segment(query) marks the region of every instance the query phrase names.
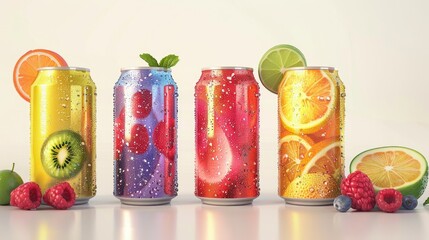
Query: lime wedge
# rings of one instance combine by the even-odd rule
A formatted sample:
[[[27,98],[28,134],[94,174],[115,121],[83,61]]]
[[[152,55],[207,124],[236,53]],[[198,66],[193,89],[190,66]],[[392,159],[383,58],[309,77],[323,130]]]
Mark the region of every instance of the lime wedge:
[[[398,146],[388,146],[368,150],[357,155],[352,161],[350,165],[350,173],[359,170],[368,175],[376,191],[388,188],[393,188],[398,190],[404,195],[414,195],[417,199],[424,193],[428,179],[428,167],[427,162],[424,156],[415,150],[409,148]]]
[[[264,87],[270,91],[277,94],[279,85],[283,77],[284,72],[286,68],[306,66],[306,61],[304,56],[300,50],[293,46],[285,44],[281,44],[273,47],[266,52],[261,59],[258,67],[258,71],[259,77]]]

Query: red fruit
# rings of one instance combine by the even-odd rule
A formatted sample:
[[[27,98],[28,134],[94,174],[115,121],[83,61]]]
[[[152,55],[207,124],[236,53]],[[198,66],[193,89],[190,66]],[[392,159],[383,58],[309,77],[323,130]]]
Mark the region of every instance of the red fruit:
[[[115,142],[115,151],[114,155],[116,160],[119,160],[122,150],[124,142],[124,129],[125,113],[124,109],[122,109],[119,116],[115,120],[114,126]]]
[[[162,153],[168,158],[174,158],[175,154],[176,154],[175,141],[176,132],[175,125],[175,120],[173,119],[169,119],[170,126],[166,126],[168,125],[163,121],[159,122],[154,131],[154,143],[158,150]]]
[[[145,89],[140,90],[140,91],[135,93],[132,97],[132,115],[137,118],[144,118],[148,116],[151,111],[152,105],[152,94],[149,90]]]
[[[352,199],[352,208],[361,211],[370,211],[374,208],[375,204],[375,192],[371,181],[368,176],[360,171],[356,171],[351,173],[348,177],[342,180],[341,185],[341,194],[348,196]]]
[[[381,210],[385,212],[392,213],[398,210],[402,205],[402,194],[398,190],[392,189],[382,189],[384,190],[379,191],[376,197],[376,202],[378,206]]]
[[[62,182],[52,187],[47,190],[43,197],[44,202],[49,205],[55,208],[56,209],[64,210],[69,208],[73,206],[75,202],[76,198],[76,195],[74,190],[70,185],[68,182]]]
[[[26,183],[21,185],[11,192],[11,196],[10,205],[15,206],[21,209],[28,210],[35,209],[40,206],[41,202],[42,196],[41,190],[38,184],[34,182],[28,182]]]
[[[149,136],[147,128],[140,124],[136,124],[132,127],[131,132],[131,138],[129,142],[129,148],[132,152],[136,154],[140,154],[145,153],[147,149],[149,144]]]

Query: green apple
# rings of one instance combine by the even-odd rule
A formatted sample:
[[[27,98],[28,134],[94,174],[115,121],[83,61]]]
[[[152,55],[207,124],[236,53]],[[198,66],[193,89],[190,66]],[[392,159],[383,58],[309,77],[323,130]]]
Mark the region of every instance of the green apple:
[[[0,173],[0,205],[9,205],[10,201],[10,193],[16,188],[20,185],[24,183],[21,177],[15,172],[14,173],[14,168],[15,164],[13,162],[12,170],[1,170]]]

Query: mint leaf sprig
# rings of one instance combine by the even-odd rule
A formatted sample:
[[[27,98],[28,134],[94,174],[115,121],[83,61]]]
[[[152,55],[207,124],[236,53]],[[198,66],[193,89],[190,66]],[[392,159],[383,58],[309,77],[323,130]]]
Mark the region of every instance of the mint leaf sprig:
[[[170,68],[176,65],[179,61],[179,57],[173,54],[168,55],[161,59],[161,60],[158,64],[158,61],[152,56],[148,53],[142,53],[141,55],[140,53],[140,58],[147,62],[150,67],[155,67]]]
[[[141,55],[140,53],[140,58],[141,58],[145,61],[147,62],[150,67],[159,67],[159,65],[156,59],[149,54],[147,53],[142,53]]]

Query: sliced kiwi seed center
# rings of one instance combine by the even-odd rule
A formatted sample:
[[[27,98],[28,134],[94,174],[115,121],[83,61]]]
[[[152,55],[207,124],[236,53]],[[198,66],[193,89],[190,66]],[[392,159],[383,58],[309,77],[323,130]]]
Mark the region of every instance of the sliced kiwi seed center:
[[[64,168],[70,163],[72,158],[74,157],[73,149],[71,146],[71,142],[67,141],[60,144],[55,145],[51,151],[55,167],[58,168]]]

